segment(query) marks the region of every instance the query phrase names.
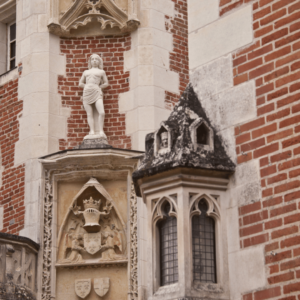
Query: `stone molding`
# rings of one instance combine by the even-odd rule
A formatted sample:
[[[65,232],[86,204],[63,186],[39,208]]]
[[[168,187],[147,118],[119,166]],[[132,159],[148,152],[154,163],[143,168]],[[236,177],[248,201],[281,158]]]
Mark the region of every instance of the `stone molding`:
[[[135,185],[131,184],[130,210],[130,261],[129,292],[130,300],[137,300],[138,298],[138,243],[137,220],[137,198],[134,190],[134,186]]]
[[[119,34],[131,32],[137,29],[140,23],[137,17],[137,0],[128,1],[128,8],[126,12],[116,5],[113,0],[98,0],[94,1],[90,0],[75,0],[72,6],[65,12],[59,12],[59,0],[51,0],[51,16],[48,25],[49,32],[62,37],[81,36],[81,34],[75,31],[80,27],[87,27],[88,24],[96,21],[99,25],[97,29],[97,33],[92,35],[105,35],[109,33]],[[101,8],[105,8],[105,12],[101,12]],[[85,37],[88,33],[86,31],[84,35]],[[60,13],[64,14],[60,17]]]

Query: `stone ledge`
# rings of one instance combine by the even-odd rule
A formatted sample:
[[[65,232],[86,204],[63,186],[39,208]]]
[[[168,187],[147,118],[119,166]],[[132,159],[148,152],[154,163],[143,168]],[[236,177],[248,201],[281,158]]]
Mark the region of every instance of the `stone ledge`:
[[[36,252],[40,249],[40,245],[35,242],[32,240],[26,237],[19,236],[7,233],[1,232],[0,233],[0,241],[3,241],[11,243],[16,242],[14,243],[19,243],[26,244],[34,249]]]

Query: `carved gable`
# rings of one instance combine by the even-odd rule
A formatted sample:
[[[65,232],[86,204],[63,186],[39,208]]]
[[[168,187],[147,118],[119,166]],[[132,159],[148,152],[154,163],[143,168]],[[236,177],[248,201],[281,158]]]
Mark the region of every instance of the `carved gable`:
[[[132,1],[124,0],[78,0],[72,1],[68,0],[51,0],[54,2],[59,1],[59,5],[56,3],[52,12],[52,17],[48,26],[50,32],[62,36],[79,36],[113,34],[128,32],[135,30],[139,24],[135,11],[133,11],[135,6]]]

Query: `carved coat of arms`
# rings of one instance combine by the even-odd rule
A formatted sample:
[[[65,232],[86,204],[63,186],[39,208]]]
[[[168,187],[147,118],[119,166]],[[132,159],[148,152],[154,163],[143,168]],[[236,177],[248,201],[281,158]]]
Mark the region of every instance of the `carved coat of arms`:
[[[110,279],[108,278],[96,278],[98,279],[94,279],[94,289],[98,296],[102,297],[108,292],[110,285]]]
[[[80,280],[75,280],[75,292],[77,296],[83,299],[90,293],[91,289],[91,279],[78,279]]]
[[[85,250],[89,253],[93,255],[101,249],[101,234],[99,233],[87,233],[85,234],[84,235],[84,244]]]

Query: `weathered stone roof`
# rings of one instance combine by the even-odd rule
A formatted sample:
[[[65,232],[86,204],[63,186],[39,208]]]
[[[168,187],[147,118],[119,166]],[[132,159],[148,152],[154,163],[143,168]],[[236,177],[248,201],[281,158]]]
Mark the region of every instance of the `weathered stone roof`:
[[[217,135],[211,123],[201,105],[200,101],[195,93],[191,84],[189,84],[177,103],[174,108],[167,121],[163,122],[162,126],[170,131],[171,140],[169,152],[164,153],[160,153],[155,150],[156,135],[160,132],[151,133],[146,136],[146,152],[143,160],[138,168],[133,174],[133,180],[135,184],[137,194],[141,195],[137,184],[137,180],[146,177],[152,176],[159,173],[180,167],[225,171],[232,172],[235,170],[235,165],[226,152],[221,137]],[[206,147],[196,147],[192,139],[191,126],[197,119],[211,127],[213,148],[209,149]]]

